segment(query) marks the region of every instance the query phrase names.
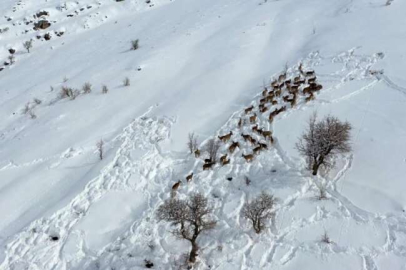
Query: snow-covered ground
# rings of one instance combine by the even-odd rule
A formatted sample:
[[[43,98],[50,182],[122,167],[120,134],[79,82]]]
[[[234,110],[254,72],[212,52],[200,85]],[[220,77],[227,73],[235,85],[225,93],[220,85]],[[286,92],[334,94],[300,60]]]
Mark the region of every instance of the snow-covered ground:
[[[172,185],[179,179],[183,180],[177,194],[181,199],[198,190],[208,196],[215,209],[217,228],[198,239],[202,249],[197,267],[201,269],[328,269],[406,270],[406,177],[406,99],[405,58],[406,34],[406,1],[366,0],[335,1],[331,0],[254,0],[153,0],[148,4],[143,0],[88,0],[68,1],[46,0],[2,0],[0,6],[0,221],[0,269],[78,269],[144,269],[144,258],[153,261],[156,269],[178,269],[183,254],[189,250],[189,244],[170,235],[168,224],[156,222],[155,211],[164,200],[169,198]],[[308,70],[314,70],[323,88],[313,101],[305,102],[301,95],[298,104],[277,116],[271,125],[268,120],[269,111],[263,114],[257,111],[259,126],[274,132],[275,143],[247,164],[240,154],[252,153],[252,146],[242,140],[240,133],[254,134],[248,124],[240,130],[237,125],[245,107],[258,104],[263,86],[268,85],[287,66],[288,76],[297,76],[299,62]],[[336,167],[324,176],[312,177],[294,147],[310,115],[316,110],[319,116],[332,114],[352,124],[352,153],[336,160]],[[186,143],[188,132],[196,132],[202,147],[207,139],[230,132],[241,145],[231,157],[230,165],[202,172],[203,161],[187,154]],[[275,220],[263,234],[257,236],[240,214],[242,205],[262,191],[269,191],[278,198]],[[75,100],[58,98],[62,85],[79,89],[87,82],[93,85],[92,93],[79,95]],[[44,30],[33,30],[34,23],[42,19],[32,17],[40,11],[49,12],[44,16],[52,25]],[[326,185],[329,199],[320,201],[316,197],[319,185]],[[8,59],[10,47],[16,49],[14,65],[2,65]],[[96,145],[102,139],[104,143],[104,160],[99,160]],[[33,38],[33,47],[28,54],[21,43]],[[326,231],[334,243],[328,245],[319,241]],[[133,39],[140,39],[140,49],[132,51],[130,46]],[[184,177],[194,171],[194,179],[187,184]],[[130,86],[122,86],[126,76],[131,80]],[[220,152],[225,154],[229,145],[222,145]],[[102,84],[110,90],[102,95]],[[250,186],[245,183],[245,176],[252,180]],[[51,38],[48,42],[44,37],[47,32]],[[284,102],[280,98],[276,109]]]

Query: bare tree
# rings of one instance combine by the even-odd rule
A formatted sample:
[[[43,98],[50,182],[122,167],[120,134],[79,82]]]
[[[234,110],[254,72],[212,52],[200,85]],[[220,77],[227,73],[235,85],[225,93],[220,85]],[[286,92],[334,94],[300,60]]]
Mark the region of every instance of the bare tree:
[[[206,149],[209,154],[209,158],[211,161],[211,162],[215,163],[217,158],[217,154],[220,147],[220,142],[214,139],[210,139],[207,145],[207,147]]]
[[[195,152],[194,151],[198,149],[198,143],[197,138],[198,140],[198,136],[193,133],[189,133],[188,136],[188,141],[187,145],[189,150],[191,154]]]
[[[33,47],[32,43],[33,45],[33,40],[28,40],[30,41],[25,41],[23,44],[24,48],[26,49],[28,53],[30,53],[30,49]]]
[[[104,149],[103,150],[104,143],[102,139],[98,142],[97,142],[96,146],[98,151],[100,160],[102,160],[103,159]]]
[[[351,151],[350,140],[350,132],[352,128],[349,122],[341,122],[338,118],[328,115],[322,121],[317,121],[317,116],[315,112],[308,122],[308,128],[302,135],[296,145],[296,147],[300,154],[305,157],[309,169],[312,170],[313,175],[317,175],[319,169],[321,165],[327,169],[333,167],[333,159],[337,154],[346,153]]]
[[[189,241],[192,246],[189,256],[189,262],[194,263],[198,255],[199,247],[197,243],[197,238],[202,232],[210,230],[214,228],[216,224],[215,220],[208,217],[213,211],[213,208],[209,206],[207,198],[199,193],[195,193],[187,200],[171,199],[164,202],[157,210],[157,218],[161,221],[163,220],[171,223],[171,225],[176,228],[172,232],[177,237]]]
[[[265,227],[265,222],[272,218],[274,214],[273,209],[276,202],[276,198],[274,196],[267,193],[263,191],[259,196],[252,201],[245,203],[242,209],[242,216],[245,218],[250,220],[256,233],[260,234]]]

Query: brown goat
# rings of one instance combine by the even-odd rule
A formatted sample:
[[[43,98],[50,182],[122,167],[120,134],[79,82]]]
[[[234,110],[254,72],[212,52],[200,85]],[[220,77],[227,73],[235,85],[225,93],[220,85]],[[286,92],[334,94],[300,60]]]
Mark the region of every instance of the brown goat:
[[[254,138],[250,136],[249,141],[251,144],[255,145],[257,142]]]
[[[272,136],[272,131],[263,131],[262,136],[265,138]]]
[[[322,85],[318,84],[313,84],[312,86],[311,84],[311,89],[314,91],[318,91],[322,89],[323,88]]]
[[[307,88],[306,86],[303,90],[303,94],[312,93],[312,89],[309,85]]]
[[[258,154],[259,154],[262,149],[261,146],[258,146],[253,149],[253,153],[257,155]]]
[[[257,131],[258,129],[258,124],[256,124],[256,125],[252,127],[252,131]]]
[[[260,104],[263,104],[267,102],[267,98],[261,98],[260,100]]]
[[[280,97],[282,93],[282,90],[280,89],[276,91],[275,90],[275,95],[276,97]]]
[[[256,131],[258,134],[262,135],[263,133],[263,129],[258,128]]]
[[[266,98],[267,102],[272,102],[274,98],[274,94],[269,94]]]
[[[179,180],[179,181],[175,183],[172,187],[172,191],[176,191],[179,187],[181,183],[181,180]]]
[[[247,114],[253,110],[254,106],[252,104],[251,106],[245,109],[245,114]]]
[[[317,78],[315,77],[311,77],[313,78],[309,78],[308,81],[309,84],[314,83],[315,83]]]
[[[203,170],[208,170],[212,168],[212,166],[216,163],[205,163],[207,164],[203,164]]]
[[[262,95],[265,96],[267,95],[267,92],[268,90],[265,86],[263,92],[262,90]]]
[[[225,159],[227,160],[222,161],[222,166],[228,165],[230,163],[230,159]]]
[[[259,143],[261,142],[258,143],[261,148],[262,149],[266,149],[264,150],[268,149],[268,148],[267,144],[263,143]]]
[[[251,117],[249,119],[250,123],[255,123],[255,122],[257,118],[257,114],[256,116],[255,112],[253,116],[249,116]]]
[[[227,159],[227,154],[224,155],[220,157],[220,162],[223,163],[225,159],[226,161]]]
[[[272,103],[272,105],[277,105],[278,103],[278,101],[277,100],[273,100]]]
[[[311,91],[309,96],[305,98],[305,101],[308,102],[315,99],[314,95]]]
[[[187,182],[190,182],[193,178],[193,172],[187,176],[186,177]]]
[[[278,78],[279,83],[280,82],[285,80],[286,78],[286,73],[282,73]]]
[[[218,137],[221,141],[225,143],[225,142],[229,141],[232,135],[233,135],[232,131],[230,131],[230,133],[223,136],[218,136]]]
[[[239,149],[240,146],[238,142],[234,142],[230,145],[229,149],[230,153],[233,153],[238,146]]]
[[[306,71],[305,74],[306,77],[313,76],[315,75],[315,71],[313,70],[311,71]]]
[[[253,159],[254,158],[253,154],[246,155],[242,154],[242,156],[247,162],[251,162]]]
[[[212,163],[212,159],[210,158],[206,159],[204,161],[206,164],[211,163]]]
[[[244,141],[248,141],[249,140],[249,136],[250,138],[251,136],[247,134],[241,134],[242,138],[243,136]]]
[[[270,141],[272,145],[274,143],[274,139],[273,136],[270,136]]]
[[[265,106],[261,109],[260,110],[261,113],[265,113],[268,109],[269,108]]]
[[[268,118],[269,122],[271,122],[272,124],[274,116],[271,112]]]
[[[200,157],[200,150],[198,149],[197,148],[194,152],[196,158]]]

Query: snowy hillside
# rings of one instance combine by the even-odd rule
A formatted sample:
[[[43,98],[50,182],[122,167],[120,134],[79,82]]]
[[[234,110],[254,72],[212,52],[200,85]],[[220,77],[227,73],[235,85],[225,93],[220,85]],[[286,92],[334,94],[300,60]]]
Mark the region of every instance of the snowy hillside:
[[[0,217],[0,270],[46,270],[145,269],[145,259],[154,263],[153,269],[180,269],[185,253],[190,252],[190,244],[171,235],[169,223],[157,221],[156,211],[163,202],[171,197],[172,187],[178,180],[182,181],[176,193],[176,198],[185,199],[197,191],[206,196],[214,209],[216,228],[199,236],[198,243],[201,248],[195,269],[253,269],[406,270],[406,79],[405,75],[406,45],[406,2],[401,0],[150,0],[82,0],[70,1],[48,0],[2,0],[0,4]],[[352,124],[351,139],[352,152],[338,157],[332,170],[314,177],[294,146],[315,110],[319,117],[330,114]],[[287,89],[261,112],[260,105],[264,88],[271,89],[271,83],[285,71],[287,80],[304,77],[299,68],[314,72],[321,87],[311,100],[303,91],[309,79],[300,87],[295,105],[286,98]],[[266,191],[278,198],[274,217],[263,234],[256,234],[248,221],[241,217],[242,206],[262,192]],[[221,144],[220,155],[228,154],[231,163],[223,166],[216,164],[209,170],[202,170],[206,153],[197,158],[189,153],[186,146],[188,134],[192,132],[198,135],[199,148],[203,150],[209,140],[233,131],[230,141]],[[244,140],[241,134],[247,134],[267,145],[250,163],[241,156],[253,153],[254,145]],[[273,144],[251,128],[255,126],[273,132]],[[327,200],[317,200],[320,186],[326,187]],[[99,158],[97,146],[103,140],[103,160]],[[281,108],[285,109],[269,121],[270,112]],[[233,153],[228,152],[233,141],[240,145]],[[138,50],[131,50],[131,42],[139,39]],[[331,243],[321,241],[324,232],[329,235]],[[28,51],[22,44],[31,40],[33,45]],[[184,178],[193,172],[193,179],[189,182]],[[253,113],[246,114],[244,109],[251,107]],[[258,115],[251,124],[248,117]]]

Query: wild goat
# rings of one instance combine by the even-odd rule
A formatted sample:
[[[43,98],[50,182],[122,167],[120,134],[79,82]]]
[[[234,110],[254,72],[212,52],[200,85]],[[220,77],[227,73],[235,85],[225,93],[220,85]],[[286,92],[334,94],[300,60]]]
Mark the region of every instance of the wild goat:
[[[272,105],[277,105],[278,103],[278,101],[277,100],[273,100],[272,103]]]
[[[314,84],[312,85],[311,86],[312,90],[314,91],[318,91],[322,89],[323,88],[322,85],[318,84]]]
[[[263,104],[267,102],[267,98],[264,98],[260,99],[260,104]]]
[[[246,155],[242,154],[242,156],[247,162],[251,162],[253,159],[254,158],[253,154]]]
[[[231,130],[230,133],[223,136],[218,136],[219,139],[223,142],[227,142],[229,139],[230,141],[230,139],[233,134]]]
[[[306,86],[303,90],[303,94],[312,93],[312,89],[309,85],[307,88]]]
[[[239,142],[234,142],[230,145],[229,149],[230,153],[233,153],[237,147],[239,148],[240,147]]]
[[[286,73],[283,73],[279,76],[278,81],[280,82],[285,80],[286,78]]]
[[[186,177],[187,182],[190,182],[193,178],[193,172],[187,176]]]
[[[274,98],[274,94],[269,94],[266,98],[267,102],[272,102]]]
[[[255,145],[257,142],[254,138],[250,136],[249,141],[251,144]]]
[[[315,75],[315,71],[313,70],[311,71],[306,71],[305,74],[306,77],[314,76]]]
[[[257,155],[258,154],[259,154],[262,149],[261,146],[258,146],[253,149],[253,153]]]
[[[271,84],[272,88],[275,88],[279,86],[278,82],[275,80],[274,81],[273,80]]]
[[[309,78],[308,81],[309,84],[314,83],[315,83],[317,78],[315,77],[311,77],[313,78]]]
[[[256,124],[256,125],[252,127],[252,131],[257,131],[258,129],[258,124]]]
[[[238,122],[238,127],[241,128],[242,124],[242,119],[240,118]]]
[[[221,157],[220,158],[220,162],[223,163],[226,159],[227,161],[227,154],[226,154]]]
[[[255,122],[257,118],[257,116],[254,112],[254,115],[249,118],[250,122],[251,123],[255,123]]]
[[[206,164],[211,163],[212,163],[212,159],[210,158],[206,159],[204,161]]]
[[[265,138],[272,136],[272,131],[263,131],[262,136]]]
[[[261,113],[265,113],[268,109],[269,108],[265,106],[261,109],[260,110]]]
[[[305,98],[305,101],[308,102],[312,100],[314,100],[314,98],[315,98],[313,93],[311,91],[309,96]]]
[[[222,166],[224,166],[230,163],[230,159],[225,159],[227,160],[222,161]]]
[[[264,130],[259,128],[255,131],[259,134],[262,135],[263,131]]]
[[[254,106],[252,104],[251,106],[245,109],[245,114],[247,114],[253,110]]]
[[[262,90],[262,95],[265,96],[267,95],[267,92],[268,90],[265,86],[263,92]]]
[[[269,149],[268,148],[267,144],[263,143],[259,143],[261,142],[258,143],[261,148],[267,150],[265,149]]]
[[[181,183],[181,180],[179,180],[179,181],[175,183],[172,187],[172,191],[176,191],[179,187]]]
[[[251,136],[248,134],[243,134],[242,132],[241,136],[243,137],[244,141],[248,141]]]
[[[207,170],[211,169],[214,164],[215,163],[205,163],[207,164],[203,164],[203,170]]]
[[[200,150],[198,149],[197,148],[194,152],[196,158],[200,157]]]

